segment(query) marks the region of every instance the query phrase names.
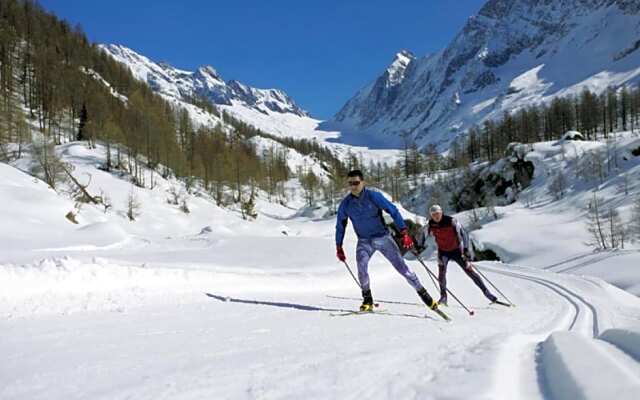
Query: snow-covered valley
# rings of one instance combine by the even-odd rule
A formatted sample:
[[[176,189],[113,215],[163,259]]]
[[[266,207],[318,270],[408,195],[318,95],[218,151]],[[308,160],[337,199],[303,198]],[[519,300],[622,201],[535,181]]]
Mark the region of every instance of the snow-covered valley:
[[[169,189],[182,183],[158,178],[154,190],[135,188],[124,178],[95,168],[104,160],[104,148],[88,149],[81,143],[70,143],[57,149],[63,160],[72,164],[78,177],[92,176],[88,191],[109,193],[114,207],[105,214],[99,206],[84,205],[77,216],[78,226],[63,218],[76,204],[14,167],[0,163],[3,231],[0,240],[0,349],[6,360],[0,368],[0,397],[10,399],[235,398],[483,398],[500,399],[578,398],[599,399],[616,393],[619,399],[633,399],[639,394],[640,299],[593,276],[571,275],[533,267],[562,262],[566,254],[544,250],[545,260],[517,260],[516,264],[481,262],[476,266],[518,306],[514,308],[490,305],[456,265],[450,265],[449,280],[453,292],[476,313],[472,317],[455,302],[445,309],[454,321],[447,323],[421,305],[415,293],[379,254],[370,263],[374,298],[412,304],[380,303],[385,312],[371,315],[340,315],[358,307],[360,291],[334,254],[334,218],[323,219],[324,209],[309,209],[295,194],[286,207],[258,199],[256,221],[243,221],[238,210],[218,208],[207,196],[187,194],[189,215],[166,202]],[[483,242],[502,241],[500,234],[492,234],[492,224],[523,225],[517,203],[502,210],[507,216],[480,229]],[[139,217],[133,223],[126,218],[124,208],[129,191],[134,190],[142,205]],[[423,267],[414,260],[409,263],[431,293],[436,293]],[[348,263],[354,264],[355,234],[349,229],[345,245]],[[506,246],[519,242],[511,225],[512,241],[504,240]],[[528,224],[531,235],[546,233]],[[426,264],[436,271],[433,258]],[[548,237],[547,246],[558,240]]]
[[[317,120],[282,89],[260,89],[236,80],[224,80],[213,66],[194,67],[192,71],[153,60],[125,46],[96,44],[77,27],[28,0],[0,0],[0,400],[68,399],[537,399],[640,400],[640,8],[635,0],[488,0],[445,48],[422,58],[402,50],[380,77],[359,91],[332,119]],[[282,62],[299,67],[301,83],[316,79],[303,64],[326,70],[336,61],[344,74],[350,58],[304,60],[303,46],[323,54],[314,44],[295,45],[294,35],[276,35],[244,18],[228,17],[219,5],[206,30],[229,24],[232,34],[192,35],[181,50],[205,40],[224,52],[217,54],[197,46],[198,60],[170,56],[175,62],[196,66],[234,54],[256,72],[283,74]],[[419,240],[435,203],[447,213],[437,243],[468,269],[448,265],[448,302],[436,281],[439,268],[434,239]],[[324,21],[314,14],[328,48],[346,44],[356,57],[365,58],[348,34],[342,44],[325,39],[333,20]],[[162,53],[124,36],[131,44],[162,58],[169,45],[145,29]],[[366,274],[357,270],[356,247],[361,265],[376,250],[369,263],[373,300],[366,292]],[[414,240],[422,253],[405,256],[408,272],[396,252]],[[397,23],[404,39],[410,39],[405,18],[387,18],[374,29]],[[393,217],[398,243],[386,237],[384,209]],[[279,55],[275,43],[297,53],[280,57],[270,68],[265,56]],[[369,189],[338,204],[365,179]],[[378,52],[385,47],[362,33]],[[341,81],[321,82],[329,92]],[[342,249],[342,223],[350,219]],[[244,45],[235,44],[241,33],[249,35]],[[374,312],[358,312],[363,300]],[[455,221],[467,228],[471,242],[466,237]],[[324,96],[310,86],[306,94]],[[266,54],[250,48],[259,42]],[[247,81],[266,82],[246,74]]]

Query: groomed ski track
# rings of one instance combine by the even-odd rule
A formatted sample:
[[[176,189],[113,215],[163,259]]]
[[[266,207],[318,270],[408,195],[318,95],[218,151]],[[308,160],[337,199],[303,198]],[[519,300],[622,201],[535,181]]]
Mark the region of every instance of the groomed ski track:
[[[388,314],[333,318],[329,314],[358,308],[358,301],[330,298],[325,294],[358,298],[358,291],[345,286],[332,286],[330,282],[349,282],[343,270],[332,267],[330,275],[310,279],[304,270],[280,275],[290,289],[254,290],[247,285],[242,290],[227,294],[212,281],[203,286],[193,282],[191,289],[177,293],[168,286],[169,298],[131,307],[114,292],[112,302],[125,304],[120,308],[63,314],[24,313],[2,320],[0,348],[7,360],[0,369],[0,398],[21,399],[229,398],[264,399],[306,398],[385,399],[514,399],[602,398],[603,393],[615,393],[619,399],[635,398],[640,391],[638,354],[632,352],[640,344],[638,299],[599,280],[501,264],[481,263],[477,266],[518,305],[514,308],[487,305],[487,301],[457,267],[449,270],[450,287],[477,313],[472,317],[455,304],[445,309],[454,321],[448,324],[417,305],[385,304]],[[415,303],[419,300],[380,256],[371,261],[374,297]],[[238,284],[256,279],[247,271],[237,270]]]
[[[611,320],[600,316],[597,305],[567,285],[541,276],[533,270],[522,272],[506,271],[502,268],[486,267],[492,273],[533,282],[548,289],[551,293],[567,301],[567,312],[559,314],[565,316],[565,323],[558,326],[558,331],[549,335],[543,340],[544,334],[512,339],[510,345],[502,351],[512,362],[505,374],[514,378],[507,386],[501,397],[526,398],[535,393],[532,398],[539,396],[556,399],[568,398],[585,399],[614,398],[634,399],[640,392],[640,368],[638,352],[628,344],[633,340],[633,346],[640,346],[640,335],[635,331],[612,329],[601,331],[605,327],[611,324]],[[600,283],[586,277],[582,277],[583,282],[601,288]],[[508,365],[503,362],[503,368]],[[521,389],[528,388],[529,392]]]

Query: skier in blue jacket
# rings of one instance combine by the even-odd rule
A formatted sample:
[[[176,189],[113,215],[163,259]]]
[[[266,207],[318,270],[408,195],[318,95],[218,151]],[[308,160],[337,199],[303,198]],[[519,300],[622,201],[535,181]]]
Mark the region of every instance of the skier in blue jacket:
[[[342,245],[348,220],[352,222],[358,238],[356,253],[356,257],[359,281],[362,289],[363,303],[360,309],[365,312],[373,309],[373,303],[368,272],[368,264],[371,257],[376,251],[380,251],[417,292],[419,296],[429,308],[436,310],[438,305],[423,287],[415,273],[410,270],[401,255],[398,246],[391,236],[383,220],[382,211],[389,213],[402,234],[402,244],[406,249],[413,248],[413,240],[409,234],[404,221],[397,208],[380,193],[366,188],[362,172],[358,170],[354,170],[348,173],[348,182],[351,192],[341,202],[338,209],[335,240],[336,238],[337,258],[344,263],[346,258]]]

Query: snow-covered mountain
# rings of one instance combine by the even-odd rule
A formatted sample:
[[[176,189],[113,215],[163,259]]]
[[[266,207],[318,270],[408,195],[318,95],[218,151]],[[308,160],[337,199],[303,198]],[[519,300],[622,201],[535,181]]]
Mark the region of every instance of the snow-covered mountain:
[[[268,133],[284,136],[294,136],[286,134],[301,125],[310,125],[310,131],[316,125],[306,112],[296,105],[286,93],[277,89],[257,89],[233,80],[225,82],[213,67],[209,66],[200,67],[194,72],[182,70],[165,63],[157,63],[142,55],[126,47],[119,45],[100,45],[101,49],[128,68],[137,79],[148,84],[150,88],[181,109],[185,109],[195,125],[213,126],[219,124],[226,128],[231,129],[229,125],[221,118],[196,105],[192,101],[194,97],[202,97],[208,99],[219,108],[252,125]],[[311,170],[318,176],[327,176],[322,163],[310,155],[304,155],[297,151],[269,138],[254,136],[251,140],[259,152],[270,149],[283,150],[287,151],[287,160],[290,170],[295,171],[300,167]],[[277,126],[285,126],[284,133],[271,128]],[[277,121],[293,121],[291,127]]]
[[[207,98],[217,105],[231,106],[237,104],[254,110],[264,114],[274,113],[291,114],[298,116],[308,116],[307,112],[301,108],[284,92],[278,89],[257,89],[235,80],[225,81],[212,66],[202,66],[195,71],[187,71],[176,68],[166,63],[157,63],[142,55],[122,45],[100,45],[104,51],[118,61],[128,66],[135,77],[148,83],[152,89],[164,95],[180,99],[185,99],[195,96]]]
[[[372,83],[359,91],[324,127],[343,131],[360,143],[370,141],[399,145],[405,135],[416,140],[420,144],[435,143],[444,149],[454,136],[486,118],[499,117],[505,111],[510,111],[559,96],[577,93],[585,87],[598,93],[610,86],[639,83],[640,79],[640,3],[636,0],[489,0],[476,16],[471,17],[450,44],[440,52],[416,58],[406,51],[399,53],[386,71]]]
[[[106,53],[127,67],[137,79],[147,83],[152,89],[177,106],[187,110],[194,122],[203,125],[213,125],[224,122],[219,118],[192,104],[189,100],[195,95],[209,99],[221,110],[225,111],[242,121],[275,136],[311,139],[323,142],[339,157],[345,157],[350,153],[359,155],[362,159],[393,163],[398,153],[394,150],[371,150],[366,147],[356,147],[339,143],[328,143],[327,139],[337,140],[342,133],[335,131],[318,129],[318,125],[323,122],[312,117],[302,109],[283,91],[275,89],[257,89],[243,84],[237,81],[224,81],[212,66],[201,67],[195,72],[181,70],[166,63],[157,63],[127,47],[112,44],[100,46]],[[283,146],[268,139],[254,138],[260,148],[267,146]],[[293,171],[299,163],[291,160],[311,158],[290,152],[296,157],[288,157]],[[319,164],[315,162],[314,170],[321,171]],[[401,80],[401,73],[395,73],[394,77]],[[413,56],[407,55],[407,60]]]

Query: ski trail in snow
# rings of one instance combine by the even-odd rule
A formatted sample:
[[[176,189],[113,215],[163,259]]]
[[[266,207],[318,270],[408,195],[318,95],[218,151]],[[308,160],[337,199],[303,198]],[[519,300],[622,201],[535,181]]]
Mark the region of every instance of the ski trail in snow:
[[[554,270],[554,272],[562,273],[569,272],[592,265],[611,258],[625,255],[633,253],[638,251],[626,250],[618,250],[614,251],[607,251],[603,254],[593,254],[594,258],[586,260],[575,265],[563,268]]]
[[[518,272],[497,270],[489,267],[484,267],[488,270],[495,273],[520,279],[531,281],[548,288],[561,297],[565,299],[571,304],[575,311],[574,317],[566,330],[570,331],[574,331],[581,315],[585,309],[589,314],[588,318],[591,322],[586,326],[586,330],[591,330],[592,337],[597,337],[599,333],[598,314],[594,305],[586,300],[585,298],[564,286],[551,280]],[[578,302],[582,303],[582,307],[579,303]]]
[[[545,266],[541,267],[541,269],[546,270],[552,269],[559,266],[579,260],[586,257],[592,256],[594,253],[590,251],[590,252],[585,253],[577,255],[555,263]]]
[[[640,367],[637,362],[619,349],[603,341],[573,334],[569,332],[558,332],[550,335],[541,345],[539,355],[539,369],[544,381],[547,397],[557,399],[571,398],[592,400],[611,398],[627,400],[636,400],[640,391],[640,380],[637,376],[640,372]]]
[[[506,386],[496,382],[496,391],[501,399],[516,398],[523,399],[544,397],[556,399],[569,398],[600,399],[604,395],[611,395],[621,399],[635,399],[640,393],[640,364],[624,345],[620,348],[614,343],[607,343],[599,338],[600,328],[600,317],[595,304],[566,285],[544,278],[517,271],[506,271],[484,266],[489,272],[533,282],[547,288],[570,303],[574,311],[574,315],[565,332],[547,335],[518,335],[511,338],[502,350],[498,371],[498,375],[508,377]],[[615,382],[612,388],[610,383],[601,384],[600,379],[593,379],[596,375],[608,382]],[[586,314],[587,323],[579,324],[580,316]],[[585,362],[576,362],[580,357],[590,357]],[[599,376],[601,369],[606,369],[604,376]],[[640,345],[640,334],[636,338]]]

